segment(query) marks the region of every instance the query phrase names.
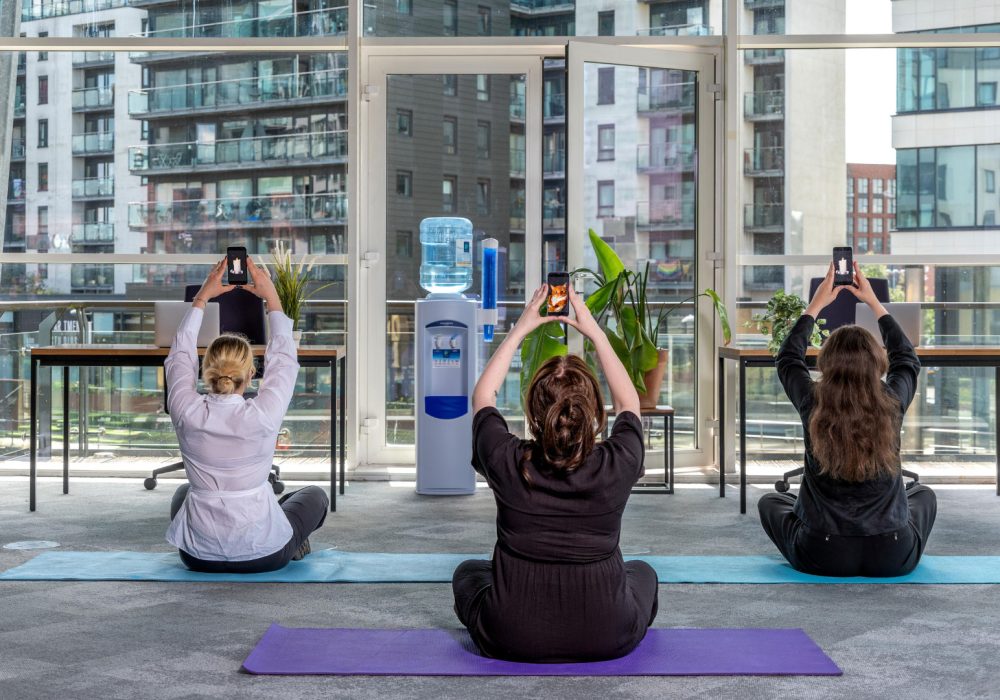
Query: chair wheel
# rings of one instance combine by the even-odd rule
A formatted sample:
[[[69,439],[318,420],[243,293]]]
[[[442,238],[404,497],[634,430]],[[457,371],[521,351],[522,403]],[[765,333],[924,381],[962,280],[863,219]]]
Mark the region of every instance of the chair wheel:
[[[780,493],[784,493],[788,492],[789,488],[789,484],[784,480],[780,480],[775,482],[775,490]]]
[[[279,480],[272,481],[272,490],[275,495],[279,495],[284,492],[285,486],[283,482]]]
[[[157,485],[157,479],[154,477],[151,477],[144,479],[143,484],[146,490],[154,490]]]

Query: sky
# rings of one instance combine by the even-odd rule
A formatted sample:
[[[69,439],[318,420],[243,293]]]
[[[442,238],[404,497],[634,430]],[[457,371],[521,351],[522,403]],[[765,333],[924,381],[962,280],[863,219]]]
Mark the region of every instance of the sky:
[[[895,113],[896,101],[896,51],[892,49],[851,49],[846,51],[846,161],[852,163],[895,163],[895,153],[891,145],[891,115]],[[871,34],[892,33],[890,0],[846,0],[846,33]]]

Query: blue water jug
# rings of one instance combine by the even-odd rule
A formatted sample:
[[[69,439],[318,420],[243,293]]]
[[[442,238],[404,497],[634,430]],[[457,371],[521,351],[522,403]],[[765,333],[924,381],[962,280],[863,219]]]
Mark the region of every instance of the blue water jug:
[[[468,219],[456,217],[433,217],[422,220],[420,224],[420,241],[422,245],[422,259],[420,269],[420,285],[430,293],[460,293],[471,287],[473,275],[473,225]]]

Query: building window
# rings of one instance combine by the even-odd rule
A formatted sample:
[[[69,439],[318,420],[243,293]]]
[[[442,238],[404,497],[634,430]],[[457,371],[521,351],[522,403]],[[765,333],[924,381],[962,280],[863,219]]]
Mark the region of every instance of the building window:
[[[490,7],[484,6],[478,6],[478,23],[477,25],[478,35],[483,36],[492,36],[492,11]]]
[[[442,211],[446,213],[451,213],[455,211],[455,194],[457,187],[457,178],[454,176],[445,176],[442,181]]]
[[[868,250],[868,237],[860,237],[856,239],[855,246],[856,251],[860,253],[866,253]]]
[[[868,218],[859,218],[857,221],[857,233],[868,233]]]
[[[860,213],[867,213],[869,209],[869,200],[867,196],[863,196],[858,199],[858,207],[857,211]]]
[[[458,23],[457,0],[444,0],[443,5],[443,36],[458,36]]]
[[[396,232],[396,256],[403,258],[412,258],[413,254],[413,233],[409,230],[401,230]]]
[[[886,212],[892,214],[896,213],[896,199],[889,199],[887,205]]]
[[[37,104],[42,105],[48,103],[48,76],[39,76],[37,85],[38,87],[38,95]]]
[[[41,62],[43,61],[47,61],[48,57],[48,51],[39,51],[37,55],[37,61]],[[38,38],[44,38],[49,36],[49,34],[46,30],[38,33]]]
[[[984,170],[984,184],[985,192],[990,193],[995,193],[995,170]]]
[[[883,252],[883,238],[879,237],[873,237],[871,240],[871,248],[872,252],[878,254]]]
[[[457,118],[447,116],[443,118],[442,127],[443,150],[445,154],[454,155],[457,151]]]
[[[457,75],[451,74],[442,75],[443,85],[443,94],[446,96],[457,96],[457,90],[458,84]]]
[[[615,12],[612,10],[598,12],[598,36],[615,36]]]
[[[609,161],[615,159],[615,125],[598,125],[598,161]]]
[[[849,242],[853,236],[854,230],[854,219],[851,217],[847,217],[847,225],[846,229]]]
[[[601,105],[608,104],[614,104],[615,98],[615,69],[612,65],[607,67],[602,67],[598,69],[598,93],[597,104]]]
[[[478,74],[476,77],[476,99],[479,101],[490,101],[490,84],[489,80],[490,76],[485,74]]]
[[[868,192],[868,178],[857,178],[857,191],[859,195],[866,195]]]
[[[853,213],[854,209],[854,201],[855,201],[853,196],[849,196],[846,203],[847,205],[847,213]]]
[[[874,197],[872,201],[872,212],[878,214],[883,213],[883,197]]]
[[[597,215],[600,218],[614,217],[615,201],[615,192],[614,181],[599,181],[597,184],[597,196],[598,200]]]
[[[872,195],[881,195],[883,191],[883,180],[880,178],[874,178],[871,180],[872,186]]]
[[[477,182],[477,188],[476,192],[477,200],[477,213],[485,216],[491,214],[491,188],[489,179],[479,179]]]
[[[871,221],[871,232],[881,234],[883,231],[883,220],[880,218],[873,218]]]
[[[980,82],[977,86],[977,106],[995,106],[997,101],[997,82]]]
[[[48,192],[48,163],[38,163],[38,173],[37,190],[40,192]]]
[[[397,131],[401,136],[412,137],[412,110],[397,110]]]
[[[895,178],[890,178],[892,179],[887,180],[886,192],[886,196],[893,198],[896,196],[896,182]]]
[[[995,210],[989,209],[991,210],[985,210],[983,216],[982,225],[987,226],[994,226],[996,223]]]
[[[396,194],[403,197],[412,197],[412,171],[397,171],[396,176]]]
[[[491,132],[491,123],[484,121],[479,121],[477,124],[476,143],[477,147],[477,157],[481,159],[486,160],[490,158]]]
[[[412,0],[396,0],[396,10],[398,14],[408,15],[412,15]]]
[[[38,122],[38,148],[44,148],[48,147],[48,119],[40,119]]]
[[[895,218],[893,217],[888,217],[887,222],[889,232],[890,231],[895,231],[896,229],[895,222]]]
[[[854,178],[849,177],[847,180],[847,194],[849,198],[854,196]]]
[[[49,231],[49,211],[47,206],[40,206],[37,210],[37,227],[38,241],[37,246],[39,252],[47,252],[49,245],[48,237]]]

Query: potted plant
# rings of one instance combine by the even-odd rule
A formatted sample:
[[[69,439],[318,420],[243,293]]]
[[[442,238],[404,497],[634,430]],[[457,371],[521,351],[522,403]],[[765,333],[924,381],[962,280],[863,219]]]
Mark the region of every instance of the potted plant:
[[[591,229],[589,236],[599,264],[599,271],[582,268],[572,274],[590,276],[599,287],[585,302],[604,330],[614,351],[625,367],[640,396],[641,407],[650,408],[656,405],[662,380],[669,361],[668,351],[657,346],[661,327],[669,314],[681,306],[702,296],[710,298],[719,317],[725,344],[731,342],[731,330],[726,309],[716,292],[709,288],[688,298],[653,312],[647,298],[649,262],[641,272],[628,270],[613,249]],[[567,351],[562,341],[561,330],[545,323],[529,335],[522,346],[522,365],[521,376],[522,396],[539,366],[552,356],[563,354]],[[586,346],[590,357],[593,348],[587,342]]]
[[[807,307],[806,302],[798,295],[787,293],[780,288],[772,296],[763,313],[753,315],[745,325],[749,328],[754,328],[762,334],[766,335],[770,334],[768,348],[772,355],[776,355],[784,341],[799,318]],[[819,347],[825,337],[829,335],[829,331],[820,327],[826,323],[825,319],[817,319],[810,339],[812,346]]]
[[[272,253],[271,266],[274,270],[274,285],[284,312],[293,321],[293,337],[297,344],[300,340],[302,332],[299,326],[303,302],[331,284],[308,289],[308,285],[312,281],[311,272],[315,263],[315,258],[303,258],[299,263],[293,263],[290,249],[286,246],[284,241],[279,239]]]

